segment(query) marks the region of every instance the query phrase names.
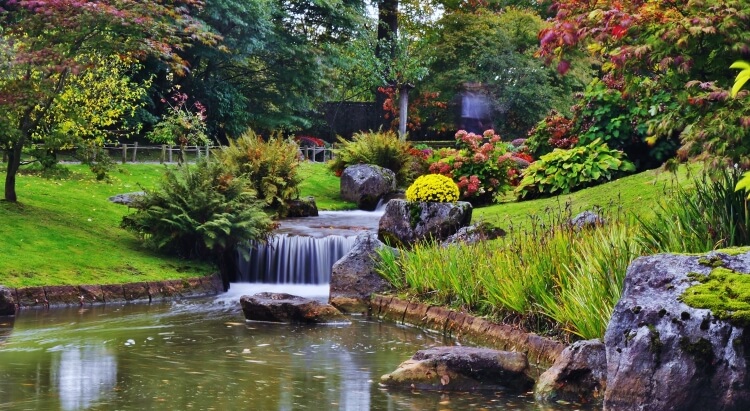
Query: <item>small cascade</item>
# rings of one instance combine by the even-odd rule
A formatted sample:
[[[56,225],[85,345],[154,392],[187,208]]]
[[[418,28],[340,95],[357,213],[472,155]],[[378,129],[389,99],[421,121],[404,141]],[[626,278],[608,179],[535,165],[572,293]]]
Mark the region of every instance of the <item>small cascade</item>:
[[[332,235],[320,238],[282,234],[275,236],[265,244],[255,244],[250,251],[250,260],[245,260],[241,255],[238,262],[238,282],[282,284],[326,284],[330,282],[331,270],[333,264],[351,250],[355,242],[356,236],[346,236]]]

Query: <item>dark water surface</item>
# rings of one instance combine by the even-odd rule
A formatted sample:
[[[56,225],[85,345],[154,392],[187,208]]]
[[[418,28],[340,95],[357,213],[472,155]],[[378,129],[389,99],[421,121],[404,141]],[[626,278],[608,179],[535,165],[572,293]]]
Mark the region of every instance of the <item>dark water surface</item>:
[[[393,370],[417,350],[436,345],[451,345],[453,341],[412,328],[355,316],[353,324],[336,326],[309,326],[246,322],[240,310],[236,293],[248,290],[242,289],[218,298],[154,304],[21,311],[10,328],[9,320],[0,319],[0,410],[389,410],[461,410],[474,409],[539,410],[529,397],[496,392],[481,394],[448,394],[387,390],[378,385],[379,376]],[[554,408],[560,410],[577,409],[570,405]]]

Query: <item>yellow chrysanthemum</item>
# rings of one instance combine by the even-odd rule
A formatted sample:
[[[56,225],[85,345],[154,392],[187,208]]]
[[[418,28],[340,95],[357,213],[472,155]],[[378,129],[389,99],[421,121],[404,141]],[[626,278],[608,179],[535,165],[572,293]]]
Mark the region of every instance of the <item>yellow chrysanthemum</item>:
[[[405,192],[407,201],[418,202],[454,202],[458,200],[459,196],[459,190],[457,185],[448,177],[438,174],[429,174],[418,177],[414,182]]]

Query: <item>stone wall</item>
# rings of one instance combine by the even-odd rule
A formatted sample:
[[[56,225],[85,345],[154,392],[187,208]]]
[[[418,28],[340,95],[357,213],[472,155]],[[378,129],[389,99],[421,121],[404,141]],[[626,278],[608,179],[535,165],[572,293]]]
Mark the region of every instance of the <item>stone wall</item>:
[[[534,334],[528,333],[508,325],[492,323],[486,320],[439,306],[433,306],[420,303],[405,301],[393,296],[375,295],[371,301],[371,314],[383,318],[399,323],[414,325],[441,333],[445,336],[463,338],[474,343],[506,351],[515,351],[527,354],[530,365],[543,371],[553,363],[564,349],[565,345],[557,341]]]
[[[35,307],[49,307],[75,305],[112,304],[131,302],[140,302],[147,303],[172,299],[211,296],[224,292],[220,275],[217,273],[206,277],[199,277],[177,280],[169,280],[154,282],[141,282],[112,285],[49,286],[10,289],[13,301],[19,309]]]

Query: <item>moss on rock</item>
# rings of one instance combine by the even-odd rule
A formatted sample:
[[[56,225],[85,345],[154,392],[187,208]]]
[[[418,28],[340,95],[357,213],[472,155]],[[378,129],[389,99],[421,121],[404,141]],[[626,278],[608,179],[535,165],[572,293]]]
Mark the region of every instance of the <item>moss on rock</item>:
[[[727,321],[736,326],[744,327],[750,325],[750,274],[735,272],[722,267],[717,267],[707,276],[696,274],[689,275],[690,279],[699,282],[689,288],[682,294],[681,299],[685,304],[695,308],[709,309],[715,317]]]

